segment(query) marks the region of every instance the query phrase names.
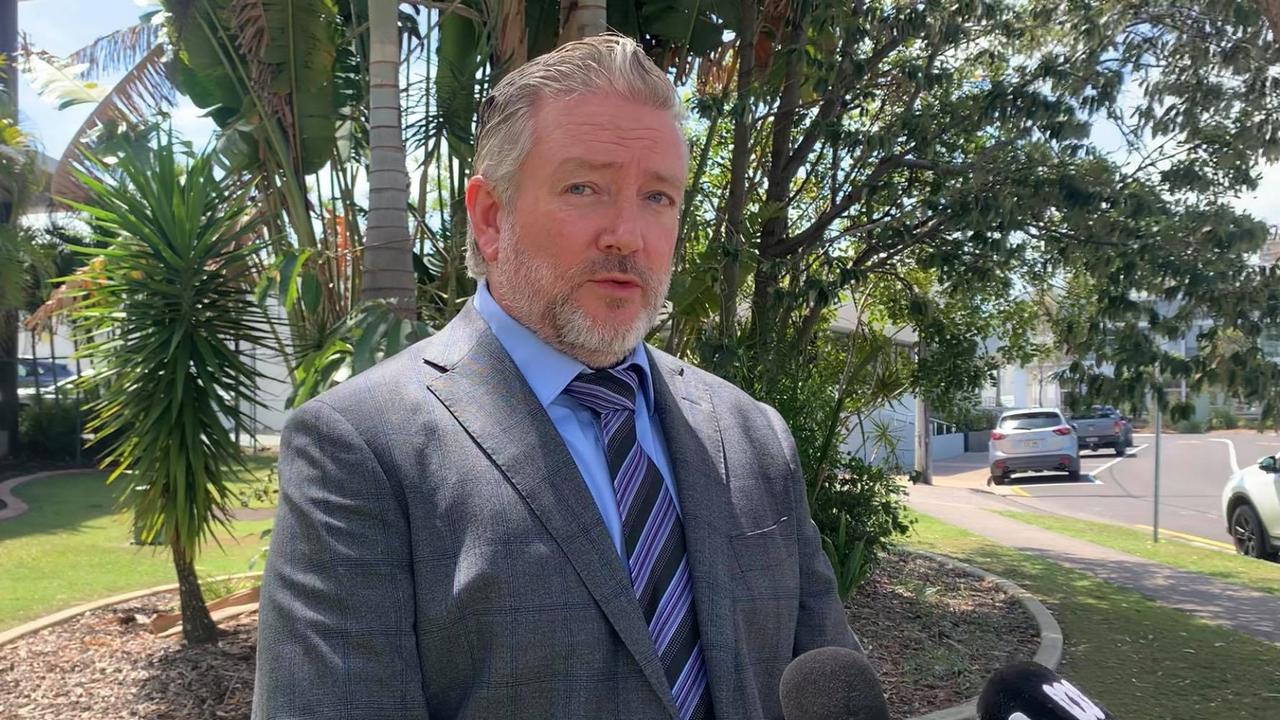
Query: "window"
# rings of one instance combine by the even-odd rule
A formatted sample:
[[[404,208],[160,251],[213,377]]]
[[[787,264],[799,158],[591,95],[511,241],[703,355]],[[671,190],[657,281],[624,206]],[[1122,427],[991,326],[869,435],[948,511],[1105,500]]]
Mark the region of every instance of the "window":
[[[1030,430],[1051,428],[1064,424],[1061,416],[1055,412],[1035,412],[1006,416],[1000,422],[999,430]]]

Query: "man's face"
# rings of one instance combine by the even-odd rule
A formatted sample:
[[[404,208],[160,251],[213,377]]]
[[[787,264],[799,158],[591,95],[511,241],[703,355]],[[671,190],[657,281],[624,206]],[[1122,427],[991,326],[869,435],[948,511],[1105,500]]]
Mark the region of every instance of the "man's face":
[[[493,253],[486,251],[491,291],[507,311],[550,343],[592,367],[606,367],[620,361],[652,326],[669,286],[687,166],[684,138],[670,114],[609,95],[588,95],[562,101],[548,100],[535,105],[531,147],[517,173],[513,208],[503,208],[498,220],[498,238]]]

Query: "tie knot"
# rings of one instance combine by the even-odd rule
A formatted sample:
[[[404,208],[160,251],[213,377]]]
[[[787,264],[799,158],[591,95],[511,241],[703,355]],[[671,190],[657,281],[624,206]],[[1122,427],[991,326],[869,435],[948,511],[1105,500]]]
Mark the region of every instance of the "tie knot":
[[[638,372],[633,364],[624,367],[608,369],[579,375],[566,386],[565,392],[598,414],[616,411],[634,411],[640,380]]]

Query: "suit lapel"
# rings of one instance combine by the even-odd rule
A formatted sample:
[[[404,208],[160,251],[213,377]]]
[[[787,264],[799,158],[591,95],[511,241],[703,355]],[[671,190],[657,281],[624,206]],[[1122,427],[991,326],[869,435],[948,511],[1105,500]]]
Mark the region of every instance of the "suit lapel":
[[[427,380],[428,389],[444,404],[528,504],[574,566],[578,574],[672,715],[676,713],[661,662],[657,655],[625,569],[575,463],[546,412],[488,325],[470,302],[448,326],[424,344],[424,361],[444,372]]]
[[[731,505],[727,484],[723,440],[708,390],[685,372],[685,365],[669,356],[650,353],[655,404],[669,453],[679,500],[693,585],[695,607],[716,717],[743,717],[741,690],[737,685],[736,651],[737,647],[732,601],[733,588],[728,581],[727,569],[735,565],[728,545],[730,529],[726,523]]]

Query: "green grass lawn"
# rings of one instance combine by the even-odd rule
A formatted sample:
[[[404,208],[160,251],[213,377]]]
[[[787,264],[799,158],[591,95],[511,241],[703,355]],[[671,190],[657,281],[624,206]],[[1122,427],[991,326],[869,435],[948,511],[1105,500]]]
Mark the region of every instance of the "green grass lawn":
[[[14,493],[31,507],[24,515],[0,523],[0,631],[70,606],[122,592],[176,582],[170,556],[160,548],[130,546],[131,533],[127,515],[115,511],[116,489],[105,486],[103,472],[88,472],[35,481],[17,488]],[[269,519],[235,522],[230,536],[224,531],[218,535],[223,547],[208,545],[196,561],[201,577],[245,572],[262,543],[258,535],[273,524]],[[268,462],[258,459],[255,471],[264,472]],[[253,479],[246,477],[240,482],[247,487]]]
[[[1065,535],[1088,541],[1180,569],[1194,572],[1270,594],[1280,596],[1280,564],[1256,560],[1231,553],[1204,548],[1173,538],[1164,539],[1159,543],[1153,543],[1150,532],[1107,523],[1093,522],[1043,513],[1001,512],[1007,517]]]
[[[1066,643],[1065,661],[1060,671],[1119,717],[1170,720],[1252,720],[1280,717],[1280,648],[1156,604],[1135,593],[1108,584],[1044,559],[1015,551],[926,516],[919,515],[911,546],[951,556],[1008,578],[1043,600],[1061,624]]]

